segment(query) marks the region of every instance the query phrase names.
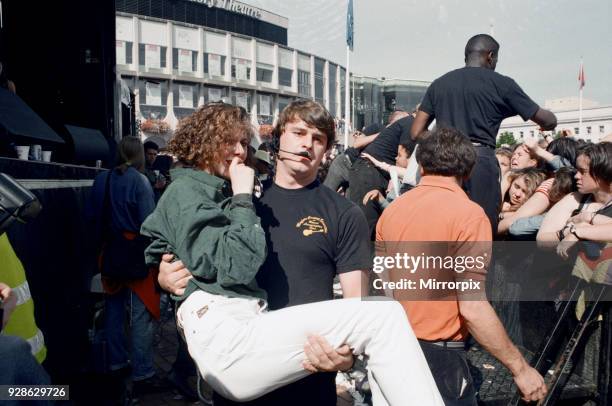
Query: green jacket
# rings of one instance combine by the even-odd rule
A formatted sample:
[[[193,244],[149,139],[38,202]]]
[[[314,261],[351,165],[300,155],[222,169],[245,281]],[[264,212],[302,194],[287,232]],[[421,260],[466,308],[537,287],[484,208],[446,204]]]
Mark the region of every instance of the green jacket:
[[[182,168],[171,171],[172,182],[161,197],[155,210],[144,222],[140,233],[154,240],[145,251],[145,257],[147,264],[158,266],[164,253],[172,253],[185,264],[194,277],[189,283],[183,295],[174,299],[183,300],[196,290],[232,297],[252,297],[266,299],[266,293],[256,285],[255,277],[266,256],[265,234],[256,215],[251,195],[241,194],[233,196],[228,182],[200,170]]]

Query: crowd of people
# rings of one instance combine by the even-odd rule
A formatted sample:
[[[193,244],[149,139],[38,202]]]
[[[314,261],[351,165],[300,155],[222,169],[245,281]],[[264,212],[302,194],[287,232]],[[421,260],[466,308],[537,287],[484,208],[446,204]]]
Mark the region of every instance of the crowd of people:
[[[445,301],[432,295],[414,301],[394,295],[400,302],[356,300],[369,294],[372,263],[370,242],[490,242],[494,240],[532,239],[544,246],[553,245],[561,257],[567,258],[580,240],[606,242],[612,238],[609,217],[612,175],[612,143],[589,144],[569,137],[533,139],[496,149],[496,136],[502,120],[515,114],[539,124],[544,132],[556,128],[556,116],[533,102],[512,79],[495,73],[500,45],[488,34],[471,37],[465,48],[466,67],[449,72],[433,82],[414,112],[393,112],[386,127],[366,128],[354,140],[353,147],[335,152],[336,124],[325,108],[313,101],[293,101],[280,115],[269,141],[252,149],[253,130],[243,109],[229,105],[209,103],[181,122],[166,151],[176,159],[169,186],[156,175],[134,183],[147,186],[147,210],[126,209],[138,217],[134,224],[118,224],[118,230],[138,231],[152,241],[145,252],[147,264],[160,271],[156,281],[177,300],[177,327],[200,374],[214,388],[214,405],[285,405],[289,397],[305,404],[335,405],[334,372],[350,369],[356,356],[366,355],[373,404],[418,404],[475,405],[477,391],[467,365],[466,350],[470,335],[509,369],[524,400],[541,400],[548,392],[542,376],[526,362],[486,297],[468,298],[454,290]],[[486,272],[454,273],[454,280],[485,280]],[[340,281],[344,300],[332,300],[334,278]],[[133,369],[133,380],[148,378],[152,372]],[[123,354],[112,366],[121,368],[125,358]],[[460,255],[459,248],[448,248],[448,255]],[[133,302],[137,290],[128,283]],[[153,188],[161,189],[156,200]],[[120,200],[129,206],[128,196]]]
[[[335,373],[352,369],[356,356],[365,358],[373,405],[477,405],[477,390],[466,355],[471,337],[509,370],[524,401],[542,400],[548,392],[544,379],[524,358],[481,288],[474,297],[450,288],[441,301],[438,293],[422,291],[419,300],[391,291],[394,300],[366,299],[372,292],[372,241],[389,249],[392,244],[449,242],[443,253],[456,258],[477,245],[487,248],[495,240],[531,240],[567,259],[586,249],[579,242],[589,241],[588,258],[597,258],[612,238],[612,142],[587,143],[568,136],[532,138],[513,146],[496,147],[496,138],[502,119],[517,115],[540,125],[544,134],[557,126],[556,116],[533,102],[514,80],[495,72],[500,46],[489,34],[473,36],[465,46],[465,66],[435,79],[414,112],[393,111],[386,126],[365,127],[353,140],[353,146],[338,152],[335,148],[337,125],[327,109],[313,101],[294,101],[281,112],[268,141],[253,149],[254,130],[244,109],[223,103],[209,103],[181,121],[165,152],[173,157],[172,170],[159,169],[158,145],[128,136],[119,143],[117,167],[96,177],[88,212],[103,251],[99,259],[105,293],[105,321],[110,370],[116,375],[132,378],[135,396],[164,388],[153,366],[154,320],[160,318],[161,289],[170,294],[176,313],[179,347],[170,380],[185,394],[193,396],[185,380],[197,371],[212,388],[214,405],[286,405],[336,405]],[[485,285],[488,271],[469,266],[467,271],[448,271],[448,280]],[[344,299],[334,300],[334,280],[339,281]],[[389,272],[387,282],[400,281],[402,273]],[[111,272],[130,267],[129,276],[119,277]],[[131,262],[126,250],[145,252]],[[612,274],[597,277],[612,284]],[[129,328],[126,332],[126,306],[129,310]]]

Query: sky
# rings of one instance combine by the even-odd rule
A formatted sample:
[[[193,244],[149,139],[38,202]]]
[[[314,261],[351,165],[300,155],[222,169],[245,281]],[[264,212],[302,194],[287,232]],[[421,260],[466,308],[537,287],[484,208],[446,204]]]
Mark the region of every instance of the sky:
[[[357,75],[430,81],[453,69],[464,66],[464,45],[471,36],[480,33],[491,33],[501,46],[496,71],[513,78],[538,103],[543,105],[545,100],[564,97],[578,96],[578,73],[581,57],[584,61],[586,84],[583,91],[583,98],[598,102],[602,105],[612,105],[612,0],[354,0],[354,48],[350,58],[350,70]],[[288,46],[346,65],[346,8],[348,0],[241,0],[246,3],[289,18]]]

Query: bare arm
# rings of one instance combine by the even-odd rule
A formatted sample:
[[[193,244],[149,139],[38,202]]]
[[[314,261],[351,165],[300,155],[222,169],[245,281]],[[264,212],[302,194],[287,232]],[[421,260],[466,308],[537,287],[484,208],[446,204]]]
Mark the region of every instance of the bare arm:
[[[318,335],[313,335],[308,337],[308,341],[304,344],[304,351],[307,359],[301,363],[304,369],[314,373],[319,372],[345,371],[350,369],[355,361],[351,350],[349,346],[345,344],[336,349],[329,344],[326,339]],[[366,271],[356,270],[339,274],[339,278],[343,293],[343,298],[353,298],[366,296],[368,292],[368,275]]]
[[[534,137],[526,139],[524,143],[531,152],[541,158],[548,162],[552,161],[555,156],[551,153],[547,151],[539,146],[537,138]]]
[[[598,224],[592,225],[587,223],[583,223],[575,226],[575,231],[578,238],[582,240],[586,240],[598,242],[612,242],[612,223],[602,224]]]
[[[375,133],[377,134],[371,134],[373,135],[359,137],[354,140],[353,147],[358,149],[362,149],[364,148],[375,140],[380,133]]]
[[[538,247],[550,248],[554,246],[559,240],[556,233],[564,227],[571,216],[572,211],[578,207],[581,196],[577,193],[573,193],[566,196],[554,205],[545,216],[537,236]]]
[[[351,271],[339,274],[339,279],[343,293],[343,298],[349,298],[362,297],[367,296],[368,292],[368,275],[367,271],[360,270]]]
[[[510,370],[519,389],[525,400],[530,401],[542,399],[546,394],[547,390],[542,376],[528,364],[517,348],[510,340],[499,319],[490,305],[487,301],[473,301],[467,300],[459,302],[461,316],[465,319],[468,329],[476,340],[480,344]]]
[[[555,115],[550,111],[545,109],[539,108],[531,119],[531,120],[540,125],[543,130],[552,130],[556,127],[557,123],[557,119]]]
[[[414,140],[418,140],[419,136],[426,130],[433,120],[433,117],[423,111],[418,111],[416,116],[411,127],[411,138]]]
[[[550,203],[549,199],[544,193],[536,192],[511,216],[504,217],[498,224],[498,234],[506,234],[513,222],[521,218],[535,216],[543,213],[547,210]]]

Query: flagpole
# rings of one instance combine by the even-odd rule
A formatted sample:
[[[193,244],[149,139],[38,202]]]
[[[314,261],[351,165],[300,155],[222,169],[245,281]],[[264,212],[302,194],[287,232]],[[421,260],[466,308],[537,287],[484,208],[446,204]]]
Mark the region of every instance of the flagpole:
[[[344,138],[344,145],[345,149],[348,148],[348,143],[350,116],[350,72],[349,68],[350,56],[350,49],[347,44],[346,51],[346,60],[345,95],[345,115]]]
[[[582,132],[582,119],[583,101],[583,92],[582,87],[579,92],[579,131]]]
[[[580,81],[579,94],[579,132],[583,133],[582,132],[583,111],[583,97],[584,77],[584,73],[583,60],[581,57],[579,76]]]

